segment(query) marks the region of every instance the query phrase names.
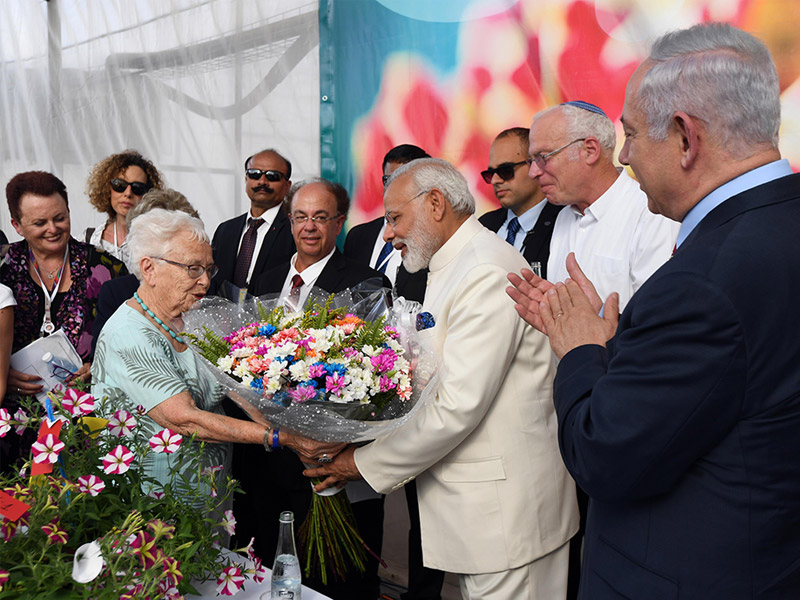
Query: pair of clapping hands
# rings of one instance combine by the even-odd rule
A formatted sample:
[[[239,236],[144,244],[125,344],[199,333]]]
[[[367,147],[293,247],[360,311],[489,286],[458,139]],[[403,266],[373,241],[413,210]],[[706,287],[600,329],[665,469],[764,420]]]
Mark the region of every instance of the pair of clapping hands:
[[[551,347],[559,360],[569,351],[581,345],[592,344],[604,345],[615,333],[619,316],[619,295],[615,292],[607,298],[604,305],[594,286],[579,267],[574,253],[569,253],[566,264],[570,279],[554,284],[537,276],[531,270],[523,269],[520,276],[511,272],[507,277],[512,284],[506,291],[516,304],[516,310],[525,321],[549,337]]]

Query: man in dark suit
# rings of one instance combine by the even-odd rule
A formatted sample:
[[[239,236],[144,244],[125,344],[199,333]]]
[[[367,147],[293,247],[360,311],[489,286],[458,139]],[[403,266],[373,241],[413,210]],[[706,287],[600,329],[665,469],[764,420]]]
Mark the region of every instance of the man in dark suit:
[[[797,598],[800,588],[800,344],[786,317],[795,312],[800,291],[797,240],[800,233],[800,179],[779,154],[780,97],[777,71],[766,47],[753,36],[725,24],[704,24],[662,36],[628,83],[622,118],[626,141],[619,158],[632,168],[648,198],[649,209],[681,223],[674,256],[642,285],[618,318],[616,293],[609,296],[598,318],[601,302],[571,256],[567,261],[572,281],[553,287],[532,277],[508,276],[518,288],[509,290],[525,320],[545,330],[560,361],[554,388],[561,452],[569,471],[590,496],[580,597],[600,600],[621,598],[759,600]],[[745,285],[748,274],[756,274],[761,286]]]
[[[212,281],[209,293],[235,299],[248,288],[249,283],[262,273],[289,260],[295,249],[289,221],[281,204],[291,186],[291,163],[276,150],[266,149],[248,158],[245,162],[245,174],[246,192],[252,205],[249,212],[224,222],[217,227],[212,240],[213,257],[219,271]]]
[[[298,183],[288,192],[287,205],[297,251],[289,260],[260,275],[250,286],[253,295],[279,293],[301,307],[314,286],[332,294],[360,284],[389,288],[391,283],[384,275],[341,254],[335,245],[348,211],[350,202],[347,192],[341,185],[317,178]],[[269,564],[277,545],[279,512],[293,510],[298,527],[306,517],[311,498],[309,480],[302,475],[303,467],[298,457],[288,450],[266,454],[259,448],[251,449],[241,444],[234,458],[234,475],[239,479],[246,495],[235,498],[234,510],[237,520],[237,534],[244,543],[254,536],[257,553]],[[370,556],[367,562],[367,572],[362,576],[351,576],[343,583],[324,586],[317,580],[303,582],[335,599],[374,600],[379,595],[378,561]],[[381,551],[383,527],[383,496],[374,493],[367,499],[355,502],[356,496],[348,488],[360,533],[367,544],[377,555]]]
[[[355,226],[349,230],[343,249],[344,255],[379,270],[389,278],[398,296],[422,303],[427,279],[427,268],[411,274],[402,265],[400,252],[394,249],[390,242],[383,241],[383,233],[385,229],[385,218],[381,216],[371,221]],[[391,149],[384,157],[382,165],[382,178],[384,185],[390,175],[399,167],[419,158],[424,158],[429,156],[422,148],[409,144],[402,144]]]
[[[483,214],[479,220],[483,225],[505,239],[521,252],[529,263],[538,262],[541,270],[540,275],[545,278],[551,238],[557,214],[563,207],[548,202],[537,181],[528,177],[527,166],[529,128],[515,127],[501,132],[492,143],[489,154],[489,167],[480,173],[485,182],[491,185],[502,208]]]

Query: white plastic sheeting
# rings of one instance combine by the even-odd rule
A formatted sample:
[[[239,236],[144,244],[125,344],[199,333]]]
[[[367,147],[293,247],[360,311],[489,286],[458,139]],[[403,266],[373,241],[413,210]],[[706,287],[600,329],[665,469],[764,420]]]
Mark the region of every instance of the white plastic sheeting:
[[[3,188],[0,227],[13,240],[19,238],[12,229],[4,194],[5,185],[15,173],[28,170],[50,170],[65,181],[70,197],[73,235],[77,237],[85,227],[102,225],[106,219],[91,207],[85,194],[86,179],[92,166],[105,156],[132,147],[154,162],[165,177],[167,185],[184,193],[199,211],[211,235],[219,222],[246,211],[250,203],[244,192],[243,159],[263,148],[275,147],[293,162],[293,181],[319,173],[319,41],[317,3],[299,0],[4,0],[0,3],[0,182]]]

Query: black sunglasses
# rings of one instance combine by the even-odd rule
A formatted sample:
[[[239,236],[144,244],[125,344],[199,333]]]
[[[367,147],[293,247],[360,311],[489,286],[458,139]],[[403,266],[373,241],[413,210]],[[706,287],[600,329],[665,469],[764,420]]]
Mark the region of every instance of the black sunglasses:
[[[119,178],[115,178],[110,181],[111,188],[118,193],[122,193],[130,186],[133,194],[139,196],[144,195],[151,187],[149,184],[141,182],[128,182],[125,180]]]
[[[489,185],[495,173],[504,181],[511,179],[515,176],[515,168],[528,162],[524,160],[519,162],[509,162],[503,163],[494,168],[488,168],[480,173],[484,181]]]
[[[259,180],[262,176],[266,177],[269,182],[277,182],[283,179],[287,179],[287,176],[281,172],[276,170],[264,170],[249,168],[246,171],[246,176],[252,180]]]

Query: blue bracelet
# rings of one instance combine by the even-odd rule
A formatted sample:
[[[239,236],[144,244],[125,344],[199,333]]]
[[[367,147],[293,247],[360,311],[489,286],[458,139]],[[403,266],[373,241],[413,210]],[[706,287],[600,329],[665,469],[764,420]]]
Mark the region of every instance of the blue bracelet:
[[[279,428],[273,428],[272,441],[271,447],[273,450],[280,449],[281,447],[279,443]]]

